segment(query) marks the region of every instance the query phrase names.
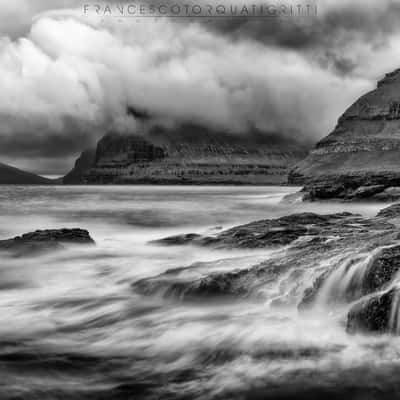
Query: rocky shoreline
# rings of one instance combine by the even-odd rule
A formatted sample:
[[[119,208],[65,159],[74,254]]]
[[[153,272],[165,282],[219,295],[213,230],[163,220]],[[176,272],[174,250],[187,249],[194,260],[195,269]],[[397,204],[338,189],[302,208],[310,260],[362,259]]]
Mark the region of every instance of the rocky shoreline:
[[[241,249],[264,249],[270,251],[264,260],[249,266],[218,272],[208,272],[207,262],[172,269],[158,275],[134,282],[130,285],[135,293],[145,296],[161,297],[175,301],[187,302],[210,301],[230,301],[269,302],[269,307],[278,308],[296,307],[300,314],[328,310],[335,313],[344,311],[344,323],[348,333],[383,333],[400,334],[400,203],[383,209],[374,217],[370,218],[347,212],[323,215],[309,212],[289,215],[275,219],[266,219],[238,226],[210,235],[191,233],[163,238],[151,244],[162,246],[199,246],[208,248],[236,250]],[[39,230],[5,240],[0,240],[0,250],[14,257],[28,257],[50,251],[64,249],[66,245],[91,245],[95,243],[88,231],[79,228],[71,229],[61,229]]]
[[[381,202],[392,202],[400,200],[400,175],[388,173],[389,174],[375,174],[372,173],[368,174],[331,175],[317,179],[313,179],[306,183],[301,192],[304,201],[334,200],[357,201],[363,201],[367,200]]]
[[[207,273],[206,265],[201,263],[171,270],[154,277],[143,279],[132,284],[132,289],[137,293],[147,296],[157,296],[180,301],[209,301],[213,299],[235,301],[242,299],[255,302],[271,299],[271,292],[276,294],[269,303],[271,307],[297,306],[300,313],[324,309],[347,309],[345,320],[346,329],[350,333],[362,332],[375,333],[398,333],[396,313],[398,306],[397,274],[400,268],[400,205],[396,204],[381,211],[372,219],[348,212],[326,215],[307,213],[295,214],[276,219],[257,221],[220,232],[212,236],[195,233],[186,234],[160,239],[156,244],[166,246],[199,246],[224,249],[273,249],[274,253],[265,260],[250,267],[218,273]]]

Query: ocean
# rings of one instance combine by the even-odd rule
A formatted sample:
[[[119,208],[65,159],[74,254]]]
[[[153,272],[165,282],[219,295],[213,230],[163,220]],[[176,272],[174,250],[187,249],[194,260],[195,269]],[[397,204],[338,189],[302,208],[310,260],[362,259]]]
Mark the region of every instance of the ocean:
[[[373,217],[383,205],[374,203],[284,203],[281,198],[298,190],[294,187],[142,186],[1,186],[0,191],[0,238],[8,238],[38,229],[79,227],[88,230],[97,246],[71,246],[64,250],[36,256],[18,257],[1,255],[0,274],[0,344],[0,399],[205,399],[330,399],[367,399],[398,398],[400,391],[400,341],[397,337],[352,335],[346,333],[343,310],[322,302],[318,310],[304,315],[296,310],[302,291],[312,284],[313,273],[286,265],[284,274],[275,274],[266,284],[247,295],[232,299],[207,299],[186,301],[166,296],[163,291],[146,296],[135,292],[133,283],[181,267],[191,279],[212,274],[249,268],[278,255],[283,259],[286,249],[216,249],[191,245],[166,247],[151,242],[172,235],[191,232],[210,235],[230,227],[261,219],[275,218],[298,212],[332,213],[346,211]],[[276,308],[277,300],[293,293],[294,302]],[[321,258],[319,269],[335,260]]]

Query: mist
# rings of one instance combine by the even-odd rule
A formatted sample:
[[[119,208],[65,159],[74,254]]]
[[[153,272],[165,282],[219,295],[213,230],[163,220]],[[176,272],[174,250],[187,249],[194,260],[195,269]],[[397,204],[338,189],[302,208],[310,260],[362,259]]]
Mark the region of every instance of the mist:
[[[268,133],[275,132],[300,139],[316,141],[329,133],[344,110],[363,93],[374,88],[376,80],[400,64],[399,37],[395,19],[399,9],[394,1],[383,2],[378,6],[371,2],[326,2],[318,5],[318,15],[312,18],[273,19],[266,22],[253,19],[207,21],[191,19],[178,22],[172,18],[119,20],[84,14],[82,4],[76,1],[49,2],[41,0],[33,5],[27,2],[5,5],[0,42],[0,113],[2,124],[0,129],[1,159],[41,173],[64,173],[76,155],[85,148],[93,146],[99,138],[111,129],[129,133],[143,133],[143,124],[127,111],[131,106],[151,116],[149,124],[182,124],[190,122],[219,131],[245,135],[253,129]]]

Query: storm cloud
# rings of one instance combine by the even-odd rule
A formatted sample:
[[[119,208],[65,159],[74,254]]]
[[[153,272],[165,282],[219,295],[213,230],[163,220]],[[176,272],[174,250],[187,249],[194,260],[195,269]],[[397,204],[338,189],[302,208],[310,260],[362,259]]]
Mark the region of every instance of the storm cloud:
[[[73,158],[83,149],[94,144],[98,138],[112,128],[124,132],[144,132],[142,115],[146,115],[146,123],[167,124],[195,123],[212,129],[244,135],[254,128],[267,133],[278,132],[287,136],[316,140],[330,132],[341,113],[364,92],[373,88],[378,77],[400,65],[399,34],[397,25],[400,9],[397,1],[326,1],[318,3],[318,15],[311,18],[185,19],[177,21],[172,18],[148,19],[127,18],[123,19],[83,15],[83,3],[74,0],[57,2],[43,1],[34,2],[20,1],[18,7],[7,3],[8,11],[1,14],[0,63],[0,160],[43,173],[63,173]],[[140,115],[133,113],[128,110],[140,110]]]

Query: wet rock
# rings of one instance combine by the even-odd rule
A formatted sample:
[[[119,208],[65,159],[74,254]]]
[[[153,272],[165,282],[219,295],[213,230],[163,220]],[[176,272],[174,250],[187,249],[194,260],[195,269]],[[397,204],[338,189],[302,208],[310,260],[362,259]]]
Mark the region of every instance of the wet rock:
[[[340,220],[346,219],[355,215],[348,213],[343,213],[328,215],[320,215],[313,213],[300,213],[271,220],[262,220],[239,226],[223,231],[213,236],[203,236],[196,234],[188,234],[169,237],[156,241],[158,243],[168,245],[175,245],[192,243],[205,246],[210,245],[222,248],[258,248],[284,246],[289,244],[300,238],[309,234],[318,234],[323,230],[336,223]]]
[[[386,287],[392,280],[400,263],[398,247],[394,246],[398,231],[394,224],[382,218],[369,218],[346,212],[334,214],[322,215],[311,213],[299,213],[275,219],[257,221],[215,233],[213,236],[202,236],[198,234],[191,234],[175,236],[161,240],[160,243],[173,245],[190,243],[202,246],[212,246],[218,248],[273,248],[275,252],[269,252],[265,260],[250,264],[243,268],[223,272],[215,271],[214,267],[220,268],[219,261],[194,264],[190,266],[172,269],[157,276],[141,280],[132,284],[133,290],[141,295],[164,297],[180,300],[228,299],[249,298],[259,300],[274,299],[273,305],[298,304],[300,310],[309,308],[315,301],[320,290],[331,272],[339,266],[338,262],[347,262],[350,256],[356,261],[378,248],[391,245],[376,254],[363,275],[365,281],[356,281],[355,295],[348,301],[354,301],[366,293]],[[306,286],[310,276],[318,276],[310,289]],[[355,264],[348,263],[349,268]],[[318,271],[317,275],[311,271]]]
[[[19,254],[30,254],[34,252],[63,248],[63,244],[94,244],[94,240],[90,236],[88,231],[80,228],[68,229],[62,229],[38,230],[30,232],[14,238],[5,240],[0,240],[0,250],[3,250]]]
[[[254,293],[253,298],[256,300],[262,297],[256,295],[258,288],[269,286],[275,287],[277,279],[286,273],[292,264],[284,262],[283,264],[278,260],[269,260],[262,264],[251,267],[252,268],[239,269],[227,272],[213,272],[206,274],[192,272],[192,275],[188,272],[196,267],[173,269],[152,278],[146,278],[133,283],[132,288],[136,293],[148,296],[156,295],[167,298],[177,299],[182,301],[207,300],[221,299],[230,300],[237,300],[244,297],[249,297]]]
[[[379,333],[387,333],[393,331],[393,324],[391,321],[391,313],[393,301],[398,293],[395,288],[382,294],[375,295],[374,297],[367,299],[358,303],[352,307],[348,314],[347,321],[347,331],[350,333],[362,332]]]
[[[323,286],[325,282],[331,271],[326,270],[316,278],[314,282],[312,287],[307,288],[304,292],[303,298],[302,299],[298,306],[298,311],[305,311],[309,309],[314,305],[320,290]]]
[[[284,196],[283,199],[279,202],[282,204],[293,204],[302,202],[304,199],[304,195],[306,194],[301,191]]]
[[[382,289],[391,282],[400,269],[400,246],[392,246],[394,247],[385,248],[379,251],[367,267],[367,269],[362,282],[362,294],[365,295]]]
[[[150,279],[146,278],[136,282],[132,286],[133,290],[139,294],[148,295],[152,295],[157,294],[167,298],[176,298],[182,300],[204,299],[211,300],[215,298],[230,297],[238,297],[245,293],[239,282],[240,278],[247,274],[247,270],[234,271],[226,273],[215,273],[195,279],[187,279],[183,278],[181,273],[184,269],[179,269],[170,271]]]
[[[400,181],[400,174],[391,174],[389,173],[385,175],[369,172],[367,173],[350,173],[346,175],[342,174],[331,174],[328,176],[313,178],[307,181],[302,191],[304,201],[313,201],[334,199],[352,201],[372,200],[377,201],[392,201],[398,198],[395,193],[395,188],[390,185]]]
[[[152,243],[158,244],[169,245],[181,245],[189,243],[194,242],[202,238],[202,236],[198,234],[192,233],[188,233],[190,234],[185,234],[172,236],[165,238],[153,241]]]
[[[377,215],[377,217],[390,218],[396,218],[400,217],[400,203],[396,204],[394,204],[379,211]]]
[[[398,186],[396,187],[389,187],[387,188],[383,191],[373,196],[373,199],[380,201],[390,202],[391,201],[398,201],[400,198],[400,187]]]
[[[365,199],[375,195],[384,191],[385,187],[384,185],[371,185],[369,186],[361,186],[347,194],[347,199],[355,200],[360,199]]]
[[[322,182],[315,181],[310,184],[306,185],[303,189],[304,194],[303,199],[305,201],[310,201],[323,200],[335,198],[346,198],[349,192],[346,186],[343,182],[335,182],[330,179],[327,179],[328,185],[325,181],[321,183]]]
[[[234,296],[236,298],[244,293],[239,286],[235,284],[238,279],[242,275],[244,271],[234,271],[234,272],[218,274],[212,274],[182,287],[177,296],[185,299],[202,298],[210,299],[224,297]],[[176,291],[180,288],[172,287],[172,291]]]
[[[393,246],[381,249],[377,253],[370,261],[365,263],[365,270],[360,270],[359,274],[354,274],[347,284],[346,290],[340,296],[340,300],[344,300],[348,303],[379,290],[385,289],[392,281],[400,269],[400,246]],[[335,272],[335,269],[331,270],[328,269],[323,272],[314,282],[312,287],[306,289],[302,299],[297,308],[302,311],[310,308],[314,305],[319,293],[329,278],[330,274]],[[347,261],[346,267],[342,272],[348,276],[349,271],[357,266],[360,260],[357,256],[352,259]],[[345,275],[340,279],[338,279],[338,284],[347,279]]]

